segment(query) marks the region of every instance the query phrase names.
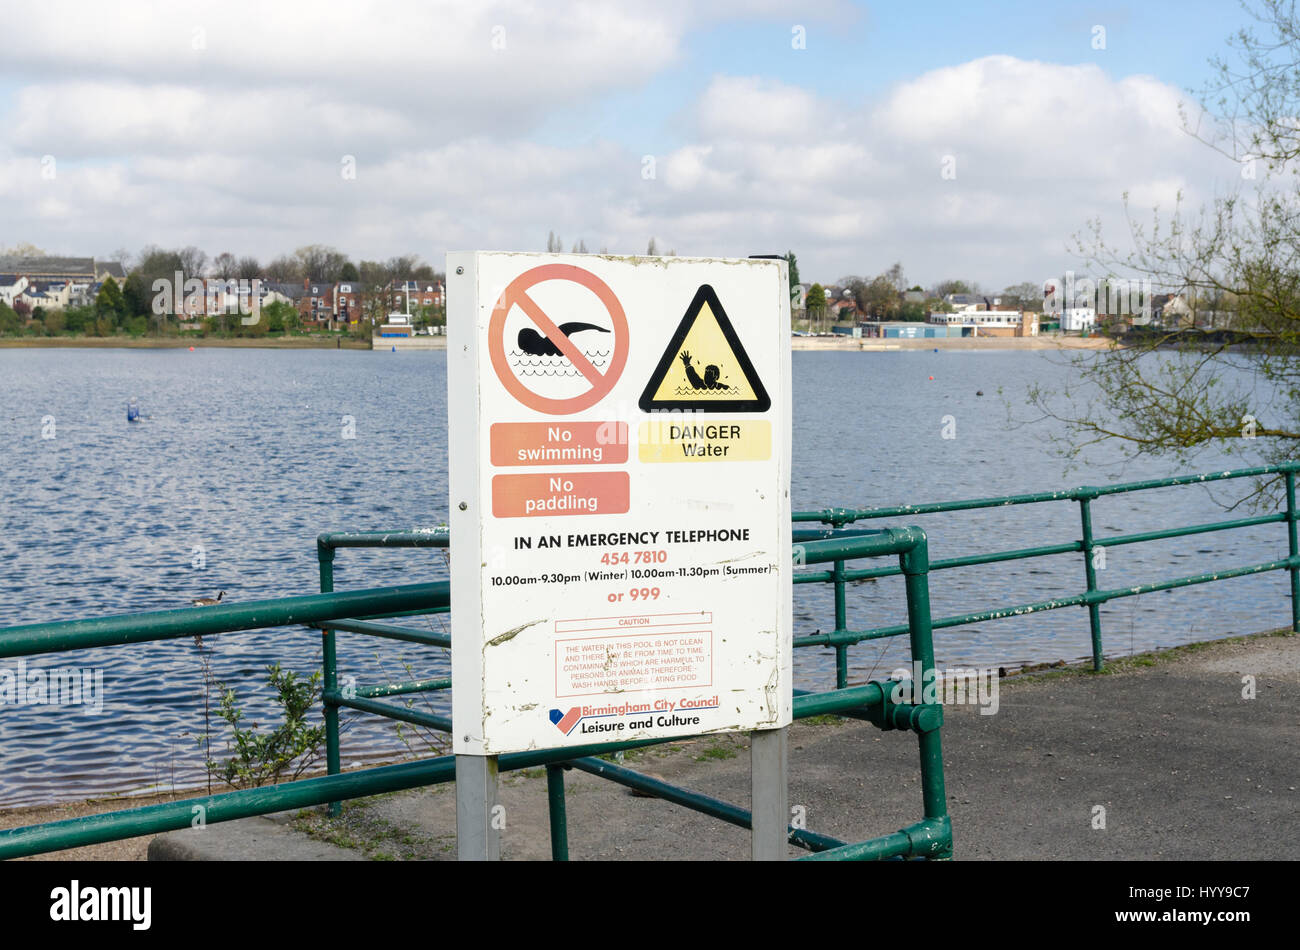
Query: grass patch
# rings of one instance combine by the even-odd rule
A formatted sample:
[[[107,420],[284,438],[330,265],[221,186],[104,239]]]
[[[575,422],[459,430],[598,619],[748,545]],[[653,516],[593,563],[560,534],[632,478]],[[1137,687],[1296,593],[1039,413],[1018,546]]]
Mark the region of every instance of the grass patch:
[[[733,740],[723,737],[719,737],[711,740],[708,745],[693,756],[693,760],[697,762],[716,761],[734,758],[737,754],[737,748]]]
[[[423,835],[375,815],[369,809],[380,798],[398,794],[393,792],[344,804],[344,811],[338,818],[330,818],[324,810],[299,812],[291,824],[293,829],[316,840],[356,852],[369,860],[384,861],[425,860],[452,850],[454,834],[447,836]]]
[[[848,721],[845,717],[833,714],[821,714],[814,716],[808,717],[796,720],[798,722],[810,725],[841,725]]]

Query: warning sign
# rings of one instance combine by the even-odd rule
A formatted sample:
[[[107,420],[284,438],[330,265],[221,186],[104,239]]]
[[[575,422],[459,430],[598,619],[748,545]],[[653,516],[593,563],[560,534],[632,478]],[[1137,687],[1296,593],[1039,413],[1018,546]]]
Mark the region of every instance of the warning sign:
[[[604,742],[781,728],[791,719],[790,337],[788,275],[784,261],[466,252],[448,256],[448,445],[454,752],[482,756]]]
[[[656,367],[639,401],[640,408],[648,413],[659,410],[738,412],[767,412],[771,401],[713,288],[706,284],[699,288]]]
[[[588,270],[568,264],[548,264],[530,269],[511,282],[501,294],[494,309],[489,328],[489,348],[495,373],[507,391],[526,407],[548,414],[570,414],[592,406],[607,395],[619,378],[628,356],[628,328],[623,308],[609,286]],[[562,284],[546,294],[559,305],[549,312],[539,301],[541,286],[548,281]]]

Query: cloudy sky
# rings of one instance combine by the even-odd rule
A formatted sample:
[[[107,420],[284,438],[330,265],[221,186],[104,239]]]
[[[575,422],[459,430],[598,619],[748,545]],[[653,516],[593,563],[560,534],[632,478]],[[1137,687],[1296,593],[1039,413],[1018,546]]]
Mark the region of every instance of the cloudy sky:
[[[1186,133],[1178,106],[1212,77],[1207,61],[1248,18],[1229,0],[1158,2],[851,3],[846,0],[725,0],[450,2],[375,0],[334,3],[263,0],[97,2],[0,0],[7,38],[0,68],[0,247],[29,241],[53,253],[105,256],[116,248],[187,245],[267,259],[306,243],[331,243],[358,260],[414,251],[440,268],[448,249],[542,250],[550,230],[593,251],[644,253],[649,238],[679,254],[738,256],[795,250],[806,280],[876,273],[901,260],[910,283],[961,277],[995,289],[1077,268],[1070,239],[1095,217],[1117,238],[1124,232],[1122,194],[1137,208],[1169,207],[1180,188],[1193,205],[1242,184],[1238,167]]]

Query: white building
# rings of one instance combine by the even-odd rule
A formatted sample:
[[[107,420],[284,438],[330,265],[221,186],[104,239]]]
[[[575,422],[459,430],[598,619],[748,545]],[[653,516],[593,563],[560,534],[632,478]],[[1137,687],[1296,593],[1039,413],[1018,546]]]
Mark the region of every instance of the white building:
[[[1067,308],[1062,311],[1061,318],[1061,329],[1066,332],[1078,332],[1086,329],[1090,330],[1096,326],[1096,310],[1092,308]]]
[[[929,323],[946,325],[951,324],[998,327],[1019,327],[1022,323],[1022,315],[1020,311],[1000,310],[985,310],[965,309],[953,313],[931,312],[929,319]]]
[[[0,301],[12,308],[14,301],[29,285],[27,278],[22,276],[0,278]]]

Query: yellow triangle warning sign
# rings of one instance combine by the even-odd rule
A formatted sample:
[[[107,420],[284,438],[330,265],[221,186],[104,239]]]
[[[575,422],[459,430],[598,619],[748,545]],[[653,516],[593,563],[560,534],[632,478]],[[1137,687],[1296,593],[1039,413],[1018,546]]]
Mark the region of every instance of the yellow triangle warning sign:
[[[771,401],[713,288],[707,284],[700,287],[682,319],[640,398],[639,405],[643,411],[767,412]]]

